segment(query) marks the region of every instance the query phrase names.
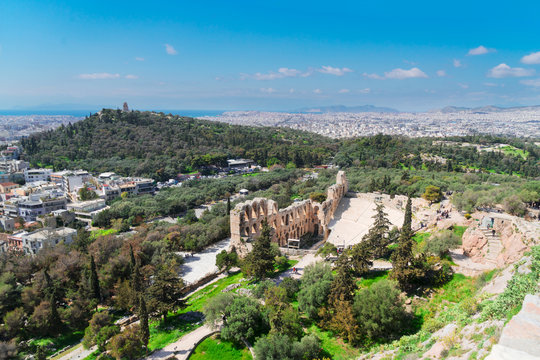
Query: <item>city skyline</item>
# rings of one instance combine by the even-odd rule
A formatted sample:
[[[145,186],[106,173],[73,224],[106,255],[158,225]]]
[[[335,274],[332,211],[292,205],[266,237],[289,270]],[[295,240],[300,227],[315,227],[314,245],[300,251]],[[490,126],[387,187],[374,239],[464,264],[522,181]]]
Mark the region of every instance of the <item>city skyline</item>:
[[[343,104],[349,106],[370,104],[395,108],[404,111],[424,111],[451,105],[472,107],[486,105],[513,106],[540,104],[540,47],[536,41],[540,32],[534,21],[540,5],[530,1],[522,1],[508,9],[490,4],[455,3],[449,8],[427,2],[374,4],[306,2],[261,4],[238,2],[232,5],[213,2],[202,4],[148,4],[141,2],[68,2],[8,1],[0,5],[0,10],[5,16],[0,26],[0,109],[45,107],[57,104],[83,109],[117,105],[126,100],[134,109],[181,109],[260,110],[283,111],[306,107]]]

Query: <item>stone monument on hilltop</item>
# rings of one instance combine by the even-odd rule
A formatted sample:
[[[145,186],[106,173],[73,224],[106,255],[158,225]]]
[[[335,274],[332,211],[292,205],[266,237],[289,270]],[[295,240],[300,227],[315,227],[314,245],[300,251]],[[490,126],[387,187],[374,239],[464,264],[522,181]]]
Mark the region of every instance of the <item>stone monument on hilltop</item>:
[[[127,102],[124,102],[123,105],[123,110],[124,112],[128,112],[130,111],[128,106]]]

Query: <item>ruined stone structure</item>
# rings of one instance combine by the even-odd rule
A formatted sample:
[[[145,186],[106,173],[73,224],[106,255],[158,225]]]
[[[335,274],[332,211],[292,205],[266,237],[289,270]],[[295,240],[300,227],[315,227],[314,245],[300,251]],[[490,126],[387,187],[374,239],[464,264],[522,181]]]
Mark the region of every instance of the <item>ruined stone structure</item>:
[[[322,203],[306,200],[294,203],[285,209],[279,209],[275,201],[264,198],[257,198],[238,204],[231,212],[230,216],[231,238],[231,247],[234,247],[241,257],[246,255],[250,250],[251,246],[250,241],[259,235],[262,222],[266,219],[272,229],[272,241],[281,246],[286,246],[289,239],[298,239],[302,236],[309,233],[316,235],[321,235],[326,239],[329,233],[328,226],[339,203],[348,190],[348,184],[344,171],[339,171],[334,185],[330,186],[327,191],[327,199]]]

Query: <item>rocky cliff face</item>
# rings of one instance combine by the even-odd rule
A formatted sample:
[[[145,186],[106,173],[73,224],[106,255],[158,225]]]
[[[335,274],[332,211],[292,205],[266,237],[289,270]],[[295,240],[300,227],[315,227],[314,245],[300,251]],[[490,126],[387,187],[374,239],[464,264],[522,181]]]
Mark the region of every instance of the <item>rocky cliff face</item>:
[[[522,258],[523,254],[532,246],[540,243],[540,223],[536,222],[529,222],[521,218],[504,214],[479,214],[480,219],[479,224],[473,223],[465,232],[462,239],[462,245],[463,253],[471,258],[473,262],[484,263],[490,263],[497,267],[501,267],[513,263]],[[489,228],[484,225],[489,222]]]

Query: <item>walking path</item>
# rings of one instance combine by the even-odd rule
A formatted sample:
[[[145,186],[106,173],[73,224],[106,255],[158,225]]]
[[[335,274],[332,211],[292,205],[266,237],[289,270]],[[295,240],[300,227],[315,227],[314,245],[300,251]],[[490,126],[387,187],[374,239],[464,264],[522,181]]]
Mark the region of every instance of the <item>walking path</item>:
[[[185,335],[175,342],[168,345],[164,348],[149,355],[146,359],[151,360],[166,360],[170,359],[187,360],[188,358],[199,343],[206,338],[211,335],[219,332],[219,329],[211,329],[208,325],[204,325]]]
[[[54,359],[57,360],[81,360],[85,358],[95,351],[97,350],[97,346],[94,346],[89,349],[85,349],[82,344],[82,342],[69,350],[68,349],[69,352],[61,357],[57,358]]]
[[[184,256],[184,262],[181,269],[182,271],[182,278],[186,283],[191,284],[196,282],[208,274],[219,271],[216,265],[216,255],[229,247],[230,241],[230,237],[209,246],[202,251],[192,255],[188,252],[178,252],[177,254]]]

